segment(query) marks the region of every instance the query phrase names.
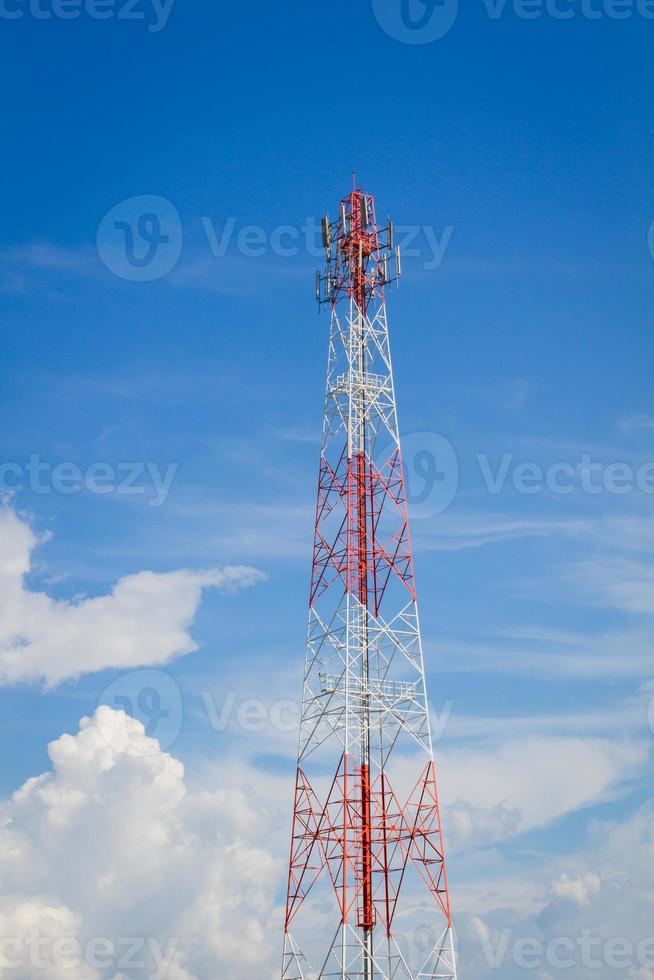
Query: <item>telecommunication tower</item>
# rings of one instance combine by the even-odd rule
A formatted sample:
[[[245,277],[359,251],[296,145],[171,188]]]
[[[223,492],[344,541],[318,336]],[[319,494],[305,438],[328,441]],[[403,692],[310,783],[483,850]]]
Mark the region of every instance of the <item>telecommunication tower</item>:
[[[323,220],[323,241],[327,257],[327,271],[316,278],[316,300],[331,309],[328,367],[309,607],[309,616],[281,980],[456,980],[451,918],[425,679],[384,291],[401,276],[400,250],[394,244],[393,224],[378,227],[373,197],[356,188],[340,204],[338,218]],[[418,926],[433,930],[428,952],[418,956],[410,938]]]

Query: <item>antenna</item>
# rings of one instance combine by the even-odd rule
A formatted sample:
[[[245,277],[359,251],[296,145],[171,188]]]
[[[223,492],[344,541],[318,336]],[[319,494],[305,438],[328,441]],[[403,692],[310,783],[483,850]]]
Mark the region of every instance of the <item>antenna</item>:
[[[362,194],[360,200],[361,224],[363,229],[367,228],[370,223],[369,205],[368,200],[365,194]]]
[[[329,217],[324,217],[322,220],[322,240],[323,246],[329,253],[331,246],[331,227]]]

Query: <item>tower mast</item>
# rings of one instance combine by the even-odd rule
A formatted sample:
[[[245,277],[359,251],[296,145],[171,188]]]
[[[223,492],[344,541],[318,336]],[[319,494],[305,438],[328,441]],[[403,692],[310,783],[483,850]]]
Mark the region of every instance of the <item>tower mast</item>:
[[[451,920],[433,756],[384,293],[401,274],[399,249],[394,248],[392,224],[378,228],[373,197],[356,188],[340,203],[338,219],[322,221],[327,268],[316,280],[316,300],[331,309],[329,358],[315,532],[306,657],[281,980],[456,980]],[[434,925],[435,946],[418,957],[397,926],[410,912],[414,925]]]

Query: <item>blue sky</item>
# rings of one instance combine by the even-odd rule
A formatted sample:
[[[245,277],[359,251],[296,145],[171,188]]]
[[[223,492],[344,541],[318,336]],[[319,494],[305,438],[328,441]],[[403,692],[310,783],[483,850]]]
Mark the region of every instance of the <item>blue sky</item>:
[[[406,250],[402,288],[390,297],[389,310],[400,415],[415,506],[414,537],[427,663],[435,711],[452,706],[442,737],[442,795],[453,816],[452,902],[462,910],[463,976],[484,976],[473,921],[547,935],[563,901],[569,921],[603,930],[612,905],[604,886],[629,865],[623,849],[601,850],[596,838],[627,839],[636,866],[650,797],[650,654],[654,632],[652,496],[644,469],[654,458],[652,388],[654,260],[647,241],[653,220],[651,63],[654,22],[637,7],[604,4],[560,3],[575,16],[525,19],[518,6],[466,3],[446,36],[426,44],[402,43],[381,28],[400,3],[222,4],[176,0],[163,27],[143,0],[144,19],[39,18],[7,0],[0,30],[5,139],[0,277],[3,462],[14,465],[7,555],[19,524],[35,534],[27,588],[65,603],[104,595],[127,576],[239,567],[237,589],[201,585],[177,623],[192,641],[132,658],[150,668],[162,662],[182,693],[184,718],[169,751],[184,763],[192,792],[257,783],[282,826],[289,803],[293,735],[213,729],[204,701],[293,698],[300,687],[328,323],[312,302],[316,257],[302,230],[291,256],[270,243],[281,227],[309,228],[349,190],[353,168],[383,214],[420,232]],[[47,744],[77,727],[125,672],[79,649],[75,673],[52,686],[24,676],[0,687],[0,788],[4,797],[52,766]],[[164,198],[180,216],[169,229],[181,254],[170,271],[152,281],[130,281],[114,270],[102,218],[141,197]],[[56,492],[50,473],[65,462],[85,473],[99,463],[125,478],[132,463],[145,493]],[[440,436],[452,446],[459,478],[444,455],[454,499],[444,511],[436,488],[422,505],[418,455]],[[49,467],[44,494],[30,489],[25,467],[32,456]],[[546,479],[560,463],[573,468],[572,493],[553,492]],[[522,493],[517,465],[540,466],[545,486]],[[179,977],[227,968],[207,949]],[[172,475],[164,500],[152,501],[151,473]],[[628,492],[610,492],[614,463],[627,467]],[[251,225],[263,243],[249,256],[242,237]],[[223,254],[213,255],[210,238],[232,228]],[[275,924],[277,870],[265,892]],[[488,473],[507,477],[497,493],[489,492]],[[643,904],[643,882],[621,900]],[[519,816],[513,831],[503,821],[502,808]]]

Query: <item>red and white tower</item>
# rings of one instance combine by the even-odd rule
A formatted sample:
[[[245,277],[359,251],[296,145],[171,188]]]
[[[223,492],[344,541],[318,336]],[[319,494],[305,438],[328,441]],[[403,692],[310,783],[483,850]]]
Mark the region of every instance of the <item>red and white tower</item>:
[[[323,221],[323,241],[327,254],[327,273],[317,275],[317,300],[331,307],[329,355],[309,610],[309,618],[281,980],[432,980],[456,980],[451,918],[429,718],[384,291],[401,274],[399,249],[394,248],[392,224],[378,228],[373,197],[355,189],[341,203],[337,221]],[[416,926],[430,924],[433,939],[419,957],[409,938]]]

